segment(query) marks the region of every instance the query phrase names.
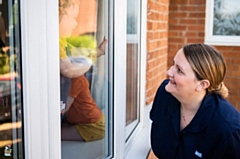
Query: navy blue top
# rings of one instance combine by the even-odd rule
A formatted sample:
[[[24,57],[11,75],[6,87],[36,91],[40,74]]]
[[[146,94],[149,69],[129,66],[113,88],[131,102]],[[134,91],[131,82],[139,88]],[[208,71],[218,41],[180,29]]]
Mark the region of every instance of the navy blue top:
[[[226,100],[215,94],[207,94],[204,98],[200,107],[193,119],[181,132],[180,129],[180,102],[173,96],[164,89],[169,80],[165,80],[158,89],[150,113],[150,117],[152,121],[151,136],[151,144],[154,154],[161,159],[193,159],[197,158],[212,159],[240,159],[240,113]]]

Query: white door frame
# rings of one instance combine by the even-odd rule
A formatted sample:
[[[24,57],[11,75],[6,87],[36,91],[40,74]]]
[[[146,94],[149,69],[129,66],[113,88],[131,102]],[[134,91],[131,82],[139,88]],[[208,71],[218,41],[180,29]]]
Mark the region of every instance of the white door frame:
[[[145,104],[145,90],[146,82],[145,78],[146,74],[146,32],[147,34],[146,26],[147,20],[146,22],[147,12],[147,0],[142,0],[141,3],[141,38],[140,42],[141,46],[141,58],[140,65],[141,69],[140,84],[140,123],[137,127],[135,131],[130,138],[127,143],[125,143],[126,115],[126,47],[127,41],[126,28],[127,6],[127,2],[123,1],[115,0],[114,3],[113,16],[114,14],[114,28],[113,32],[114,36],[114,84],[113,96],[114,102],[113,101],[114,111],[114,158],[120,159],[125,157],[131,148],[138,145],[133,145],[136,138],[139,133],[143,127],[144,123],[143,122],[143,112]]]
[[[61,158],[60,125],[60,117],[59,106],[60,102],[59,71],[59,63],[58,8],[58,0],[40,0],[29,0],[27,1],[21,1],[20,7],[21,21],[22,70],[23,92],[24,133],[25,151],[25,158],[29,158],[40,159]],[[113,86],[113,107],[114,116],[113,130],[114,158],[123,158],[126,154],[126,147],[132,144],[130,139],[129,143],[125,143],[125,139],[126,99],[126,13],[126,1],[115,0],[113,5],[115,9],[112,9],[114,19],[112,24],[114,25],[113,30],[113,48],[110,47],[114,54],[114,58],[113,77],[114,81]],[[142,0],[143,14],[142,20],[141,61],[141,79],[140,88],[141,92],[140,97],[140,123],[137,130],[140,131],[143,126],[142,121],[142,110],[145,105],[145,82],[146,60],[146,11],[146,0]],[[110,4],[114,1],[108,1]]]
[[[21,52],[22,58],[22,84],[23,94],[24,136],[25,158],[30,159],[42,159],[61,158],[60,126],[60,115],[59,102],[60,98],[59,96],[60,92],[59,83],[59,54],[58,10],[58,0],[50,0],[52,1],[44,0],[30,0],[26,1],[20,1],[20,14],[21,22],[20,20],[21,32],[21,44],[22,48]]]

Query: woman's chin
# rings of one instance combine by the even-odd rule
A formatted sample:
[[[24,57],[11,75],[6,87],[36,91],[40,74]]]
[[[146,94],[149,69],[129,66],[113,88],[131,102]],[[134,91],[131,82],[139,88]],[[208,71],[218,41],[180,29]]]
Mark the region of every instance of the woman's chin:
[[[165,87],[165,90],[170,93],[173,92],[174,88],[175,90],[176,85],[169,82]]]

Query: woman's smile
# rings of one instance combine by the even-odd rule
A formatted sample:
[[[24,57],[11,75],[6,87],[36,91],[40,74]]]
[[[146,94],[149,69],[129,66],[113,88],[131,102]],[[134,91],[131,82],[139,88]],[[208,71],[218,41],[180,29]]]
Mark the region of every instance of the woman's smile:
[[[173,78],[169,78],[170,82],[169,80],[170,84],[176,85],[176,83]]]

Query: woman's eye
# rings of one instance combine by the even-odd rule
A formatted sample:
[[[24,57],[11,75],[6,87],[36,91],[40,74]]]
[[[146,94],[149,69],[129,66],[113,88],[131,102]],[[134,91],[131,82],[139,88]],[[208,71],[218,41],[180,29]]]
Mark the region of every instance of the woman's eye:
[[[180,68],[177,68],[177,72],[179,73],[183,73]]]

